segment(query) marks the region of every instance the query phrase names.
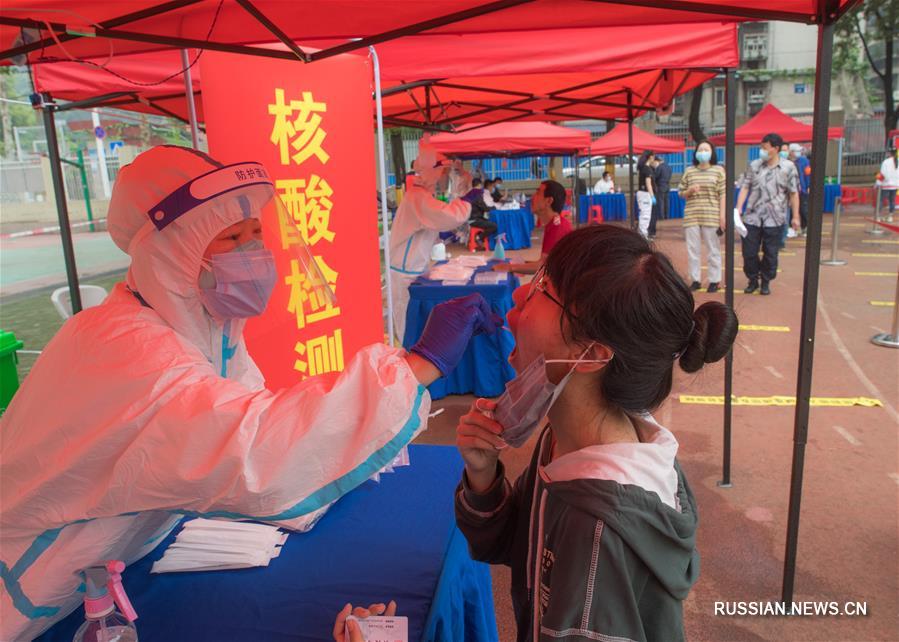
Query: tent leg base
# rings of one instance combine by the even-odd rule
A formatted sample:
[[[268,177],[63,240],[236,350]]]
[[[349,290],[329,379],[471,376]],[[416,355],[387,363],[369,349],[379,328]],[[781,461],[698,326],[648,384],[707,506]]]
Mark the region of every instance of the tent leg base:
[[[846,260],[837,259],[831,259],[827,260],[822,260],[820,265],[835,266],[840,266],[848,264]]]
[[[732,488],[733,486],[734,485],[730,482],[717,481],[719,482],[716,482],[716,485],[721,488]]]
[[[881,236],[886,234],[886,231],[879,227],[875,227],[871,229],[866,231],[866,233],[872,235],[877,236]]]
[[[888,333],[882,333],[875,335],[871,338],[871,342],[876,345],[883,347],[895,348],[899,348],[899,335],[892,335]]]

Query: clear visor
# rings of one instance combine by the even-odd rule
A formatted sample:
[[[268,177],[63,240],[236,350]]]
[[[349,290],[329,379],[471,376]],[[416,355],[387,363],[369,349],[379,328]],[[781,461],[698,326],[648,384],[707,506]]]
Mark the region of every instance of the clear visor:
[[[299,209],[292,213],[285,205],[280,196],[275,193],[262,209],[261,216],[263,228],[263,238],[266,248],[273,252],[278,270],[280,284],[287,283],[301,288],[310,308],[314,310],[337,307],[337,298],[334,291],[337,275],[327,267],[321,257],[314,257],[312,246],[326,238],[327,229],[322,230],[316,223],[313,215]]]

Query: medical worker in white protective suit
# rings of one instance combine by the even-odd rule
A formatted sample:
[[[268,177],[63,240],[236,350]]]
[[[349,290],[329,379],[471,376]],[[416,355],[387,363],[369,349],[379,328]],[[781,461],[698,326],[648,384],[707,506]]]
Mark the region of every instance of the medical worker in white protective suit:
[[[406,314],[409,298],[409,285],[428,269],[431,251],[438,238],[439,232],[453,230],[469,220],[471,205],[457,197],[447,204],[434,197],[434,188],[446,175],[450,166],[448,159],[436,151],[426,135],[419,141],[419,154],[412,167],[416,173],[413,183],[404,196],[393,221],[390,237],[390,270],[395,331],[401,342],[404,338]],[[468,191],[464,186],[466,173],[457,166],[452,177],[453,196],[460,196]],[[470,174],[467,181],[470,189]]]
[[[379,344],[361,350],[331,387],[313,378],[278,392],[265,390],[260,372],[247,353],[241,334],[246,318],[262,313],[277,277],[271,253],[262,246],[259,221],[273,215],[281,204],[263,167],[255,162],[223,166],[204,154],[173,146],[148,150],[120,172],[109,207],[108,224],[113,241],[133,259],[125,283],[119,283],[103,304],[83,311],[69,320],[46,347],[0,422],[0,641],[31,639],[75,609],[83,599],[81,570],[106,560],[135,561],[153,549],[184,515],[258,519],[301,530],[309,527],[332,502],[386,466],[425,425],[431,402],[425,386],[456,366],[472,333],[497,329],[484,299],[469,297],[448,302],[430,317],[420,342],[408,353]],[[324,284],[320,274],[308,272],[308,278]]]

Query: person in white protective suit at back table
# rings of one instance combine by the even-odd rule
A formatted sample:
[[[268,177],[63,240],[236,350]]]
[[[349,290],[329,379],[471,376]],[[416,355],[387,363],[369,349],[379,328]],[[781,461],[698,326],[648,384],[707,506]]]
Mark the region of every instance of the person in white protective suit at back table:
[[[81,604],[82,570],[106,560],[133,562],[152,550],[184,515],[267,521],[298,531],[308,529],[330,504],[390,463],[426,424],[431,400],[425,386],[455,367],[473,333],[496,331],[497,321],[482,298],[472,296],[447,302],[433,312],[420,341],[409,353],[380,344],[361,349],[331,386],[313,378],[276,392],[265,389],[262,375],[247,352],[241,333],[247,318],[262,313],[277,278],[273,256],[262,244],[260,220],[276,220],[281,203],[263,166],[252,162],[224,166],[202,153],[176,147],[156,147],[140,155],[118,175],[108,213],[108,231],[118,246],[132,257],[126,281],[117,285],[104,303],[72,316],[48,344],[0,421],[0,640],[31,639]],[[301,242],[296,254],[314,287],[328,288]]]
[[[395,332],[400,341],[404,339],[406,311],[409,299],[409,287],[413,281],[426,271],[429,265],[431,250],[438,238],[438,233],[453,230],[468,221],[471,209],[470,204],[458,198],[446,203],[434,198],[435,185],[447,174],[450,164],[447,158],[435,151],[427,136],[419,141],[419,157],[412,163],[416,174],[397,211],[393,222],[389,240],[390,252],[390,272]],[[464,181],[454,176],[452,192],[455,197],[466,186]]]

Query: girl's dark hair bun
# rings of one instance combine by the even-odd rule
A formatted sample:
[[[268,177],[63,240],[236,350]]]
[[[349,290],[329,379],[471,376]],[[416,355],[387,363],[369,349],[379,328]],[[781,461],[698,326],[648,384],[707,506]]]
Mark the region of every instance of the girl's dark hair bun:
[[[694,329],[690,336],[687,346],[679,360],[680,366],[686,373],[693,373],[699,371],[704,364],[716,362],[723,358],[730,350],[738,332],[738,318],[732,309],[719,302],[707,302],[695,310],[693,317],[695,325]]]

